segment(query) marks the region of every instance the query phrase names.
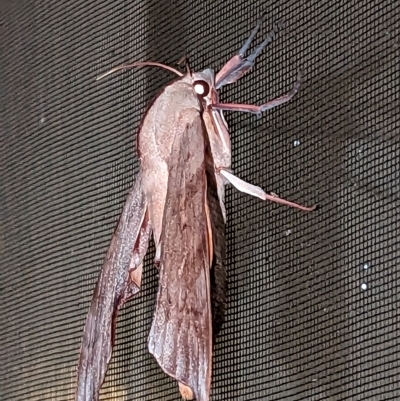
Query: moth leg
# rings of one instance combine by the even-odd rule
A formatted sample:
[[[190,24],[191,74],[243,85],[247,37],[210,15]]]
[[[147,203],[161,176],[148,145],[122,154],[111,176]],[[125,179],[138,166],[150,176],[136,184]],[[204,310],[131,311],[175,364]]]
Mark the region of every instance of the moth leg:
[[[255,186],[240,179],[230,172],[224,169],[220,169],[219,172],[235,187],[240,191],[259,198],[266,201],[268,200],[276,203],[285,205],[305,211],[311,211],[315,210],[316,206],[309,207],[298,204],[281,198],[275,195],[269,195],[259,187]]]
[[[247,104],[221,103],[216,103],[211,105],[211,108],[215,110],[234,111],[253,113],[259,115],[263,112],[285,103],[291,100],[295,95],[298,91],[300,87],[303,75],[301,71],[298,74],[297,79],[291,91],[287,93],[260,106]]]
[[[275,29],[271,30],[267,35],[263,42],[258,45],[250,55],[246,59],[244,56],[255,36],[259,30],[264,20],[264,14],[258,19],[257,24],[244,44],[240,49],[237,54],[228,61],[217,74],[215,86],[218,89],[225,85],[236,82],[247,72],[253,67],[255,60],[266,46],[272,41],[275,35]]]

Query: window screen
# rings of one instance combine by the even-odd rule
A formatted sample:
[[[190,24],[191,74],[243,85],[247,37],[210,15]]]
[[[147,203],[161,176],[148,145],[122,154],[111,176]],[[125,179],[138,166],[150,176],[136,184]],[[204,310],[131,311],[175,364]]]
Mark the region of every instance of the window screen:
[[[299,68],[305,71],[305,80],[297,96],[289,103],[264,113],[261,118],[243,113],[225,113],[231,132],[234,173],[243,179],[291,200],[320,207],[316,212],[306,213],[264,202],[228,187],[226,196],[227,226],[228,311],[215,348],[211,400],[363,401],[400,399],[399,378],[399,193],[400,128],[399,107],[399,3],[395,1],[223,1],[199,0],[89,1],[1,1],[1,20],[0,243],[1,260],[0,307],[0,399],[6,401],[73,401],[78,355],[84,322],[96,280],[122,207],[138,169],[135,142],[139,121],[151,97],[174,76],[168,72],[152,68],[132,70],[96,81],[96,76],[126,61],[151,60],[173,65],[186,53],[193,69],[220,68],[241,46],[264,9],[268,19],[254,44],[260,42],[275,21],[281,21],[282,29],[261,56],[250,74],[221,92],[222,101],[260,104],[292,89]],[[141,294],[123,308],[119,319],[116,345],[100,400],[180,400],[176,383],[163,373],[148,351],[147,342],[157,288],[157,273],[153,265],[154,247],[147,254]]]

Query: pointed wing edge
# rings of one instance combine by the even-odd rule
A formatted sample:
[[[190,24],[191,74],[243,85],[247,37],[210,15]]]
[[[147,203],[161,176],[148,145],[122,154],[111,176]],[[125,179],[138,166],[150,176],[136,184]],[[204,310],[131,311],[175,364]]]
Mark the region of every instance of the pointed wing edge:
[[[117,315],[120,308],[127,300],[139,293],[141,276],[142,261],[146,253],[151,233],[151,228],[147,208],[147,203],[142,188],[142,178],[140,171],[127,198],[117,226],[113,236],[101,271],[98,278],[86,320],[82,338],[77,374],[77,380],[76,401],[98,401],[100,389],[104,381],[112,353]]]

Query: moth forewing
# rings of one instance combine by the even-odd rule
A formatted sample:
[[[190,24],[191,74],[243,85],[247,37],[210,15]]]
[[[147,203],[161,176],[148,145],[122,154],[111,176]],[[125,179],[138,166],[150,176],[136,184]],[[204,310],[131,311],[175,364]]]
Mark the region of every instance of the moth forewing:
[[[114,343],[115,327],[118,310],[125,302],[138,293],[140,289],[142,261],[146,252],[151,231],[151,227],[147,210],[147,202],[142,189],[142,177],[140,171],[126,201],[118,224],[112,239],[101,271],[98,278],[85,324],[78,367],[76,401],[98,401],[99,391],[104,380],[111,356]]]
[[[174,135],[171,139],[169,156],[166,160],[168,171],[164,213],[162,219],[162,229],[160,237],[159,286],[154,317],[149,336],[149,349],[165,372],[179,382],[182,396],[187,399],[191,399],[191,391],[198,401],[208,401],[211,381],[212,355],[212,331],[210,285],[210,274],[212,245],[211,230],[207,203],[207,188],[203,126],[197,100],[191,89],[185,93],[198,107],[187,106],[179,109],[173,129]],[[192,103],[187,98],[186,103]]]

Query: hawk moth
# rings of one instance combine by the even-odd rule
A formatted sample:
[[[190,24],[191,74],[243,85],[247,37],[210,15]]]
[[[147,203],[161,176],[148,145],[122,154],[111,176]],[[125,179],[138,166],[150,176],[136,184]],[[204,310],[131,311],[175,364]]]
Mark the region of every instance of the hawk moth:
[[[158,62],[138,62],[117,67],[102,76],[118,70],[148,65],[167,69],[176,74],[177,78],[164,87],[151,103],[141,122],[137,138],[137,149],[140,165],[136,180],[128,196],[97,281],[84,329],[79,360],[76,401],[96,401],[107,371],[113,348],[117,315],[121,305],[140,292],[143,260],[152,234],[156,249],[155,264],[159,273],[159,285],[153,321],[148,340],[149,350],[165,373],[177,381],[182,398],[208,401],[211,383],[212,353],[216,334],[223,323],[226,304],[226,277],[224,263],[225,252],[224,229],[226,214],[224,205],[225,185],[230,183],[242,192],[305,211],[312,211],[316,207],[307,207],[282,199],[240,179],[231,172],[231,146],[228,128],[222,111],[240,111],[258,114],[289,101],[299,91],[301,74],[290,92],[260,106],[244,104],[223,103],[219,101],[218,90],[224,86],[238,81],[254,64],[255,59],[273,38],[276,30],[271,31],[249,56],[244,56],[264,20],[262,16],[238,53],[229,60],[217,74],[211,69],[193,73],[187,63],[186,74]]]

